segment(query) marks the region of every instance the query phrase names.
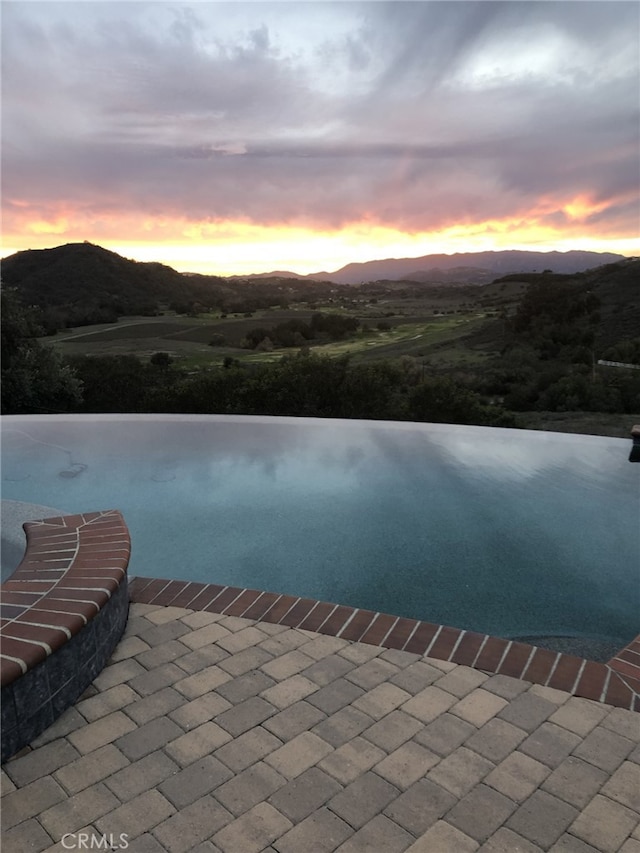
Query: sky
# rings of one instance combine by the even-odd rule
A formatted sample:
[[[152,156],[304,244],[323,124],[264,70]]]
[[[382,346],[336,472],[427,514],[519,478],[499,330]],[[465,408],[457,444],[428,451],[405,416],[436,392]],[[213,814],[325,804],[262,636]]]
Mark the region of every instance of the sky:
[[[231,275],[283,270],[305,273],[336,270],[349,262],[430,254],[508,249],[613,251],[626,255],[640,255],[640,5],[635,0],[491,1],[259,2],[39,2],[2,0],[2,255],[86,240],[138,260],[160,261],[183,271]]]

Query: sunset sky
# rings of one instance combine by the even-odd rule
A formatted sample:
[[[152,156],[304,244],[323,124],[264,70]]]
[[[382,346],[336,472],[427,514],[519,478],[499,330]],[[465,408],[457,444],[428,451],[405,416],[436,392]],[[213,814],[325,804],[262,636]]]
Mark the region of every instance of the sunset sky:
[[[351,261],[494,249],[588,250],[640,254],[640,5],[636,2],[490,2],[179,2],[21,2],[2,2],[2,254],[87,240],[139,260],[158,260],[184,271],[225,274],[288,270],[303,273],[335,270]]]

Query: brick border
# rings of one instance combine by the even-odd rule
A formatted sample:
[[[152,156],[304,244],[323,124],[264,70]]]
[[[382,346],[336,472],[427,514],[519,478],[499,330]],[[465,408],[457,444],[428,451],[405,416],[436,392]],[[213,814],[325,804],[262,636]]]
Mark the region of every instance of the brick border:
[[[23,559],[13,574],[0,588],[1,758],[3,762],[42,732],[75,701],[105,666],[126,626],[129,604],[127,573],[130,551],[129,532],[122,516],[116,509],[47,519],[24,523],[27,545]]]
[[[605,664],[519,642],[432,623],[315,600],[249,589],[185,581],[134,577],[130,584],[131,601],[135,602],[200,610],[273,623],[394,649],[402,650],[479,669],[492,674],[501,674],[565,691],[577,696],[640,712],[640,635]]]
[[[1,585],[0,616],[0,684],[4,687],[33,668],[78,633],[104,606],[126,577],[130,553],[130,539],[128,530],[120,511],[108,510],[27,522],[23,526],[26,534],[27,544],[23,560],[10,578]]]

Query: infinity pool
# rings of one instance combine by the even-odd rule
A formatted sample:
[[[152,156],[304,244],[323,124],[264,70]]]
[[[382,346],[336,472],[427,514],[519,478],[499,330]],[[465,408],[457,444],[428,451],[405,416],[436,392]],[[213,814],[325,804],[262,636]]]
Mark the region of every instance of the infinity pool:
[[[506,637],[579,637],[621,647],[638,633],[640,554],[638,467],[628,463],[630,442],[620,439],[468,426],[261,417],[118,415],[112,416],[5,416],[2,422],[2,498],[54,506],[68,513],[119,508],[132,534],[131,574],[241,586],[325,600]]]

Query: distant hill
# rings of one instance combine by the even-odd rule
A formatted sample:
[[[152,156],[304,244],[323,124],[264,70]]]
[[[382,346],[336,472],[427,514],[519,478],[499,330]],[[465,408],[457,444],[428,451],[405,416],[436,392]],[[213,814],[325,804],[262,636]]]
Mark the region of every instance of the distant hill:
[[[624,260],[624,256],[616,254],[581,251],[555,252],[544,252],[508,250],[471,253],[434,254],[416,258],[397,258],[349,264],[334,272],[322,272],[311,274],[310,278],[328,280],[341,284],[357,284],[365,281],[409,279],[421,281],[438,282],[451,281],[450,272],[457,268],[455,280],[464,283],[484,283],[507,273],[530,272],[541,272],[548,268],[555,273],[571,274],[609,263]],[[477,281],[479,271],[486,271],[486,281]],[[440,272],[442,277],[435,278]]]
[[[167,265],[132,261],[90,242],[68,244],[49,249],[21,251],[2,260],[2,285],[15,288],[24,303],[42,307],[45,326],[50,332],[63,326],[117,321],[118,316],[133,315],[154,315],[161,305],[199,301],[218,301],[227,288],[224,279],[213,276],[184,276]]]
[[[596,269],[585,272],[581,278],[599,298],[601,306],[600,312],[601,316],[598,334],[600,346],[611,346],[621,340],[640,338],[640,259],[632,258],[620,263],[608,264]]]
[[[281,271],[241,277],[223,277],[180,273],[165,264],[132,261],[89,242],[68,244],[49,249],[21,251],[2,260],[2,285],[15,288],[24,303],[41,307],[41,322],[50,334],[63,327],[116,322],[119,316],[154,315],[168,307],[187,314],[213,308],[228,313],[252,311],[301,299],[313,299],[327,295],[328,280],[338,284],[358,284],[364,281],[388,282],[389,286],[402,281],[419,284],[448,286],[458,283],[482,286],[508,273],[525,275],[550,269],[556,274],[595,274],[594,287],[603,292],[603,320],[614,338],[621,330],[633,329],[640,306],[637,284],[629,269],[623,270],[626,306],[624,316],[619,307],[620,272],[614,262],[628,260],[618,255],[576,251],[543,253],[512,251],[438,255],[350,264],[333,274],[325,273],[303,276]]]
[[[581,293],[592,292],[597,296],[599,303],[599,317],[597,337],[599,346],[604,347],[613,345],[622,340],[640,338],[640,258],[626,258],[622,261],[603,265],[572,275],[510,274],[496,280],[496,284],[500,282],[519,281],[530,285],[546,281],[561,284],[568,281],[575,283]]]
[[[308,276],[287,271],[269,271],[271,272],[256,273],[239,276],[230,276],[227,278],[234,280],[274,279],[290,279],[303,280],[306,278],[315,278],[315,276]]]
[[[465,266],[455,266],[450,269],[444,270],[438,267],[427,270],[419,270],[411,272],[403,277],[405,280],[433,284],[464,283],[467,284],[487,284],[494,280],[496,276],[495,271],[486,269],[481,267]]]

